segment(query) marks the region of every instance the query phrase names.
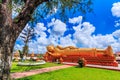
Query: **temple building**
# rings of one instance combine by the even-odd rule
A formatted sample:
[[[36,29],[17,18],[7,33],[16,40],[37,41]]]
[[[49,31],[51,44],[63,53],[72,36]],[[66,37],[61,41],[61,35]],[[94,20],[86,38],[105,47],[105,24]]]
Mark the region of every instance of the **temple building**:
[[[113,54],[113,51],[111,46],[109,46],[105,49],[88,48],[77,48],[72,46],[64,47],[58,46],[54,47],[53,45],[49,45],[48,47],[47,45],[47,51],[44,56],[44,59],[49,62],[54,62],[59,61],[60,63],[65,62],[72,62],[77,63],[80,58],[84,58],[86,60],[86,64],[102,65],[107,66],[116,66],[117,68],[118,64],[119,63],[117,63]]]

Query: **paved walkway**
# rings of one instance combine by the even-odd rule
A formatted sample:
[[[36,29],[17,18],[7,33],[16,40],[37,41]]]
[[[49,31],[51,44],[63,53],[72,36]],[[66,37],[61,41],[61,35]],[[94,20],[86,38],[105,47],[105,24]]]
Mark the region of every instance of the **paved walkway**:
[[[59,66],[57,66],[45,68],[40,69],[32,70],[26,72],[22,72],[12,73],[11,76],[14,80],[15,79],[29,76],[42,73],[47,72],[48,72],[61,69],[66,68],[73,66],[79,65],[76,63],[71,63],[65,62],[62,64],[66,64],[65,65]],[[87,64],[86,67],[99,68],[113,70],[120,71],[120,63],[118,67],[107,66],[93,65]]]
[[[15,79],[29,76],[42,73],[47,72],[48,72],[61,69],[71,67],[70,65],[63,65],[61,66],[57,66],[45,68],[40,69],[32,70],[26,72],[22,72],[12,73],[11,76],[14,80]]]
[[[108,66],[95,65],[87,64],[86,67],[97,68],[106,69],[111,70],[120,71],[120,64],[118,64],[118,67]],[[72,63],[64,62],[63,64],[77,66],[75,65],[79,65],[76,63]]]
[[[98,68],[111,70],[120,71],[120,65],[117,67],[109,66],[105,66],[95,65],[91,65],[90,64],[86,65],[87,67]]]

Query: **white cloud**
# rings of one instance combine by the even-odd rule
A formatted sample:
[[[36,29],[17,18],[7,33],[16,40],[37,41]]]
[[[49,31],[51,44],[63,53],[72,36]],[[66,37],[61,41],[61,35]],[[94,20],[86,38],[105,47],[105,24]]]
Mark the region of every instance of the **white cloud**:
[[[54,13],[56,13],[58,9],[55,7],[53,9]]]
[[[118,30],[110,34],[102,35],[93,35],[94,31],[95,31],[95,27],[91,24],[89,22],[85,22],[81,23],[81,21],[77,26],[73,26],[73,28],[75,31],[75,33],[73,35],[75,41],[77,41],[76,44],[76,46],[81,47],[90,47],[101,48],[105,48],[109,45],[111,45],[113,48],[114,52],[119,51],[120,51],[119,44],[120,46],[120,39],[119,41],[120,37],[119,39],[114,38],[116,35],[116,37],[120,36],[119,33],[120,35],[120,31]]]
[[[46,28],[43,23],[37,23],[36,28],[34,29],[41,31],[45,31],[46,29]]]
[[[24,45],[16,44],[15,43],[14,50],[21,50],[22,51]]]
[[[81,25],[83,25],[82,32],[85,32],[83,34],[91,35],[95,30],[95,27],[91,24],[89,22],[85,22]]]
[[[69,34],[65,36],[63,36],[63,35],[67,29],[66,26],[66,24],[59,20],[51,19],[53,20],[49,23],[48,24],[48,30],[46,27],[45,28],[43,23],[36,24],[38,25],[36,26],[35,29],[38,34],[37,35],[41,37],[37,37],[37,40],[35,41],[30,42],[29,45],[30,47],[29,48],[30,52],[43,53],[47,52],[46,51],[46,46],[52,44],[56,46],[56,45],[60,45],[64,47],[67,46],[85,47],[90,48],[105,48],[109,45],[111,45],[113,48],[114,52],[119,51],[120,51],[120,30],[117,30],[110,34],[102,35],[103,34],[96,35],[92,34],[95,32],[95,27],[91,24],[88,22],[83,22],[82,24],[82,20],[78,21],[79,22],[75,21],[74,19],[74,21],[73,25],[74,25],[75,22],[79,23],[78,24],[77,26],[73,26],[73,28],[74,32],[75,31],[73,34]],[[49,32],[49,36],[43,31],[47,30]],[[17,45],[18,48],[20,48],[20,45]],[[78,19],[80,17],[79,15]],[[74,18],[76,19],[78,17]],[[72,22],[72,19],[71,20]]]
[[[74,31],[75,29],[75,33],[76,35],[74,36],[79,36],[79,34],[82,35],[80,34],[85,35],[90,35],[95,31],[95,27],[91,24],[89,22],[85,22],[81,23],[82,19],[77,26],[73,26]]]
[[[113,3],[113,5],[111,9],[112,13],[113,16],[120,17],[120,2],[116,2],[118,3]]]
[[[32,41],[28,43],[29,47],[29,53],[35,52],[33,53],[38,53],[38,42],[37,42],[33,40],[34,41]]]
[[[69,19],[69,23],[73,23],[73,24],[77,23],[81,23],[82,19],[82,16],[77,16],[79,17],[71,18]]]
[[[113,51],[116,52],[120,51],[120,42],[116,42],[110,45],[113,47]]]
[[[39,32],[40,37],[46,37],[48,35],[46,33],[41,31],[42,32]]]
[[[115,25],[113,26],[117,27],[120,27],[120,19],[116,21],[115,20]]]
[[[98,35],[93,37],[94,41],[96,41],[97,44],[96,47],[103,48],[107,47],[107,46],[112,44],[115,43],[116,43],[116,41],[112,35],[111,34],[107,35],[109,34],[105,35]]]
[[[36,27],[34,28],[36,33],[41,36],[46,36],[45,32],[44,34],[45,29],[46,31],[47,29],[44,25],[43,23],[37,23]]]
[[[111,9],[112,15],[116,17],[120,18],[120,2],[115,2],[117,3],[113,3],[113,5]],[[120,26],[120,19],[119,19],[115,21],[115,25],[113,26],[118,27]]]
[[[120,38],[120,29],[118,30],[117,30],[111,34],[116,38]]]
[[[33,41],[29,43],[29,53],[33,53],[31,52],[38,53],[45,53],[46,51],[46,49],[47,43],[46,43],[43,41],[40,40],[46,40],[44,39],[38,39],[41,41]]]
[[[34,29],[36,34],[37,32],[37,36],[44,37],[48,36],[47,35],[45,32],[47,29],[44,25],[43,23],[37,23],[35,28]]]
[[[43,46],[39,45],[38,48],[38,52],[40,53],[44,53],[48,50],[46,50],[46,46]]]
[[[77,42],[77,46],[82,47],[93,47],[93,43],[90,42],[93,41],[92,37],[91,37],[93,32],[95,31],[95,27],[91,24],[89,22],[85,22],[81,23],[81,22],[77,25],[79,26],[75,26],[72,28],[76,31],[75,32],[73,35],[74,38]],[[88,46],[88,44],[89,44],[89,45]]]
[[[51,27],[52,25],[52,34],[59,35],[63,35],[66,30],[66,24],[61,21],[57,19],[58,20],[52,19],[52,22],[48,23],[48,27]]]
[[[120,26],[120,23],[116,23],[115,26],[116,27]]]
[[[115,39],[114,37],[113,34],[106,34],[106,35],[97,35],[95,36],[95,35],[92,35],[92,30],[91,33],[89,33],[89,31],[88,31],[88,34],[86,33],[86,34],[84,34],[84,31],[78,32],[77,31],[73,35],[75,40],[75,39],[77,42],[76,44],[77,44],[77,46],[79,46],[79,47],[88,47],[88,48],[103,48],[103,49],[106,48],[108,45],[111,45],[112,46],[115,53],[116,51],[120,51],[120,49],[118,45],[120,45],[120,42],[118,42],[118,39]],[[89,29],[86,29],[86,30],[89,30]],[[91,34],[91,35],[88,35],[88,34]],[[116,46],[117,45],[117,46]]]
[[[44,46],[46,46],[51,43],[50,42],[46,37],[40,37],[36,39],[38,40],[37,41],[39,45]]]
[[[61,37],[60,40],[60,45],[64,47],[69,46],[76,46],[75,43],[75,41],[71,39],[71,35],[70,34],[65,37]]]
[[[56,45],[54,46],[58,45],[59,41],[58,38],[60,38],[60,36],[58,37],[57,35],[51,34],[50,34],[49,38],[48,38],[51,46],[52,45]]]
[[[51,33],[51,30],[50,29],[46,30],[49,32],[47,33]]]

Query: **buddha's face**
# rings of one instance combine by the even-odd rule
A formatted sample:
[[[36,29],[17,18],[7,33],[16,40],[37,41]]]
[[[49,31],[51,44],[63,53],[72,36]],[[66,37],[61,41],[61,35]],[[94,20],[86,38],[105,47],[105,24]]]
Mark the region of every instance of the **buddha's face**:
[[[54,50],[54,46],[50,46],[52,45],[48,46],[47,45],[47,49],[49,52],[53,52]]]

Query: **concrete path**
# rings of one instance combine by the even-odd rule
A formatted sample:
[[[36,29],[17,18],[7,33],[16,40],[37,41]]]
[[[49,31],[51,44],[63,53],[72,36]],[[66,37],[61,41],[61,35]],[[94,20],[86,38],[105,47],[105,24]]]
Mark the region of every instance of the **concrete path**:
[[[120,71],[120,64],[118,67],[108,66],[95,65],[91,65],[89,64],[85,66],[88,66],[86,67],[98,68],[111,70]]]
[[[32,70],[26,72],[22,72],[12,73],[11,76],[14,80],[15,79],[29,76],[42,73],[47,72],[48,72],[61,69],[71,67],[70,65],[63,65],[61,66],[57,66],[45,68],[40,69]]]
[[[120,71],[120,64],[118,64],[118,67],[108,66],[95,65],[87,64],[86,67],[97,68],[106,69],[111,70]],[[75,65],[79,65],[76,63],[72,63],[64,62],[63,64],[77,66]]]

